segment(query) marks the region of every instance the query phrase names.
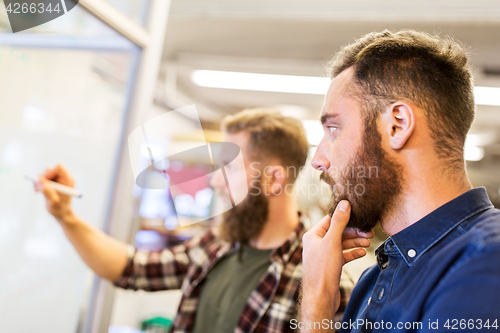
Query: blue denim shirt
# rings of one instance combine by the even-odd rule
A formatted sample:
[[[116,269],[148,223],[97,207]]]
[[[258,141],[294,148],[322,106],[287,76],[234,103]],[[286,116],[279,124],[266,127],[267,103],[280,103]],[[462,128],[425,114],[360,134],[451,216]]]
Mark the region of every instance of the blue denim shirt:
[[[493,332],[500,331],[500,210],[493,208],[484,188],[475,188],[440,207],[416,223],[387,239],[376,251],[378,264],[364,272],[354,290],[344,315],[341,332],[443,332],[474,331]]]

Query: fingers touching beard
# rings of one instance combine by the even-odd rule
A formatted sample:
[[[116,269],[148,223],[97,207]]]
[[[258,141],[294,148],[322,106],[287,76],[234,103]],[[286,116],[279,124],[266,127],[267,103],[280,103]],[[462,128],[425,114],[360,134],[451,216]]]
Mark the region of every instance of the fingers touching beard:
[[[239,204],[223,214],[222,222],[220,225],[220,238],[231,243],[236,242],[246,242],[260,234],[267,220],[268,214],[268,202],[260,187],[260,179],[258,182],[254,182],[247,197]]]

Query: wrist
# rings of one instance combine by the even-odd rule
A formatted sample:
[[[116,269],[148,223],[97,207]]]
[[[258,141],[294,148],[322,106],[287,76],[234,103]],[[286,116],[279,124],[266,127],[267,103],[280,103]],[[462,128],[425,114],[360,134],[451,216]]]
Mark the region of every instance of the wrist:
[[[304,310],[310,314],[328,314],[329,316],[335,314],[337,307],[334,305],[337,304],[337,295],[332,295],[324,293],[315,295],[311,294],[307,295],[307,291],[305,291],[302,300],[301,305]]]
[[[339,307],[335,307],[334,302],[337,302],[333,299],[330,299],[329,296],[324,295],[314,299],[303,299],[301,306],[301,322],[306,323],[316,323],[333,322],[335,317],[336,309]],[[300,331],[306,333],[313,332],[318,332],[314,329],[310,331],[306,329],[307,330]]]
[[[304,272],[302,281],[303,291],[303,298],[307,299],[316,300],[324,300],[324,304],[328,302],[326,300],[335,300],[339,291],[339,283],[335,283],[330,277],[322,278],[323,275],[310,276]],[[335,302],[332,303],[335,304]]]
[[[78,218],[71,209],[55,217],[56,219],[63,227],[74,225],[77,224],[79,220]]]
[[[307,279],[303,280],[302,300],[301,305],[302,319],[305,321],[309,321],[313,322],[320,321],[324,319],[333,319],[340,305],[340,294],[338,285],[336,286],[332,283],[323,284],[316,281],[308,283]]]

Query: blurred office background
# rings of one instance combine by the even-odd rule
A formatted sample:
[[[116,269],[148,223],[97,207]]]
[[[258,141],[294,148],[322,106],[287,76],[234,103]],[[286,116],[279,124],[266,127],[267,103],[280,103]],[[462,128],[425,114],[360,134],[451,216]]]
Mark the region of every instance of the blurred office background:
[[[122,291],[97,278],[85,267],[53,218],[46,212],[42,196],[33,192],[32,184],[23,178],[25,174],[35,176],[59,162],[64,163],[76,179],[76,187],[84,193],[83,198],[72,200],[75,211],[86,220],[117,238],[141,247],[155,249],[178,243],[204,230],[209,221],[182,228],[178,225],[177,214],[190,218],[207,216],[213,202],[207,183],[199,183],[195,193],[186,193],[177,206],[168,190],[148,190],[136,186],[128,153],[127,138],[131,131],[142,123],[166,112],[192,104],[196,105],[203,130],[195,119],[180,116],[175,123],[176,130],[164,144],[166,151],[192,142],[221,141],[219,123],[224,116],[251,107],[270,107],[303,120],[311,145],[311,157],[322,133],[317,121],[328,82],[322,79],[325,64],[340,47],[373,30],[411,28],[456,38],[469,47],[476,78],[477,115],[467,141],[466,156],[469,176],[474,186],[485,186],[494,204],[500,206],[500,3],[488,0],[468,1],[435,1],[355,0],[347,2],[319,0],[306,1],[222,0],[81,0],[78,6],[63,16],[40,26],[13,35],[4,4],[0,1],[0,181],[0,332],[137,332],[143,323],[162,323],[159,318],[173,318],[180,295],[178,291],[151,293]],[[300,206],[312,224],[320,218],[328,197],[317,192],[298,196]],[[193,172],[207,166],[192,157],[176,165],[177,172]],[[309,164],[297,186],[321,186]],[[374,263],[372,255],[347,269],[355,279],[363,268]],[[138,156],[138,165],[148,164],[148,156]]]

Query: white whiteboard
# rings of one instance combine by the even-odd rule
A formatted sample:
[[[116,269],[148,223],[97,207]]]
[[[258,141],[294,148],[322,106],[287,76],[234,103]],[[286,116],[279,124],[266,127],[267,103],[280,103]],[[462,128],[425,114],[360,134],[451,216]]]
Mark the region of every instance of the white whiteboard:
[[[60,162],[64,163],[76,180],[76,187],[84,193],[82,199],[73,199],[73,208],[77,214],[97,227],[102,227],[110,190],[113,168],[118,147],[118,141],[126,103],[126,82],[116,83],[98,77],[95,72],[96,64],[108,61],[115,61],[114,72],[120,69],[128,71],[132,58],[124,53],[60,50],[44,50],[29,48],[0,47],[0,72],[3,78],[0,82],[0,263],[0,332],[32,333],[67,333],[76,332],[81,309],[89,304],[92,277],[63,233],[62,229],[46,210],[43,195],[34,192],[32,183],[24,179],[24,174],[35,176]]]

